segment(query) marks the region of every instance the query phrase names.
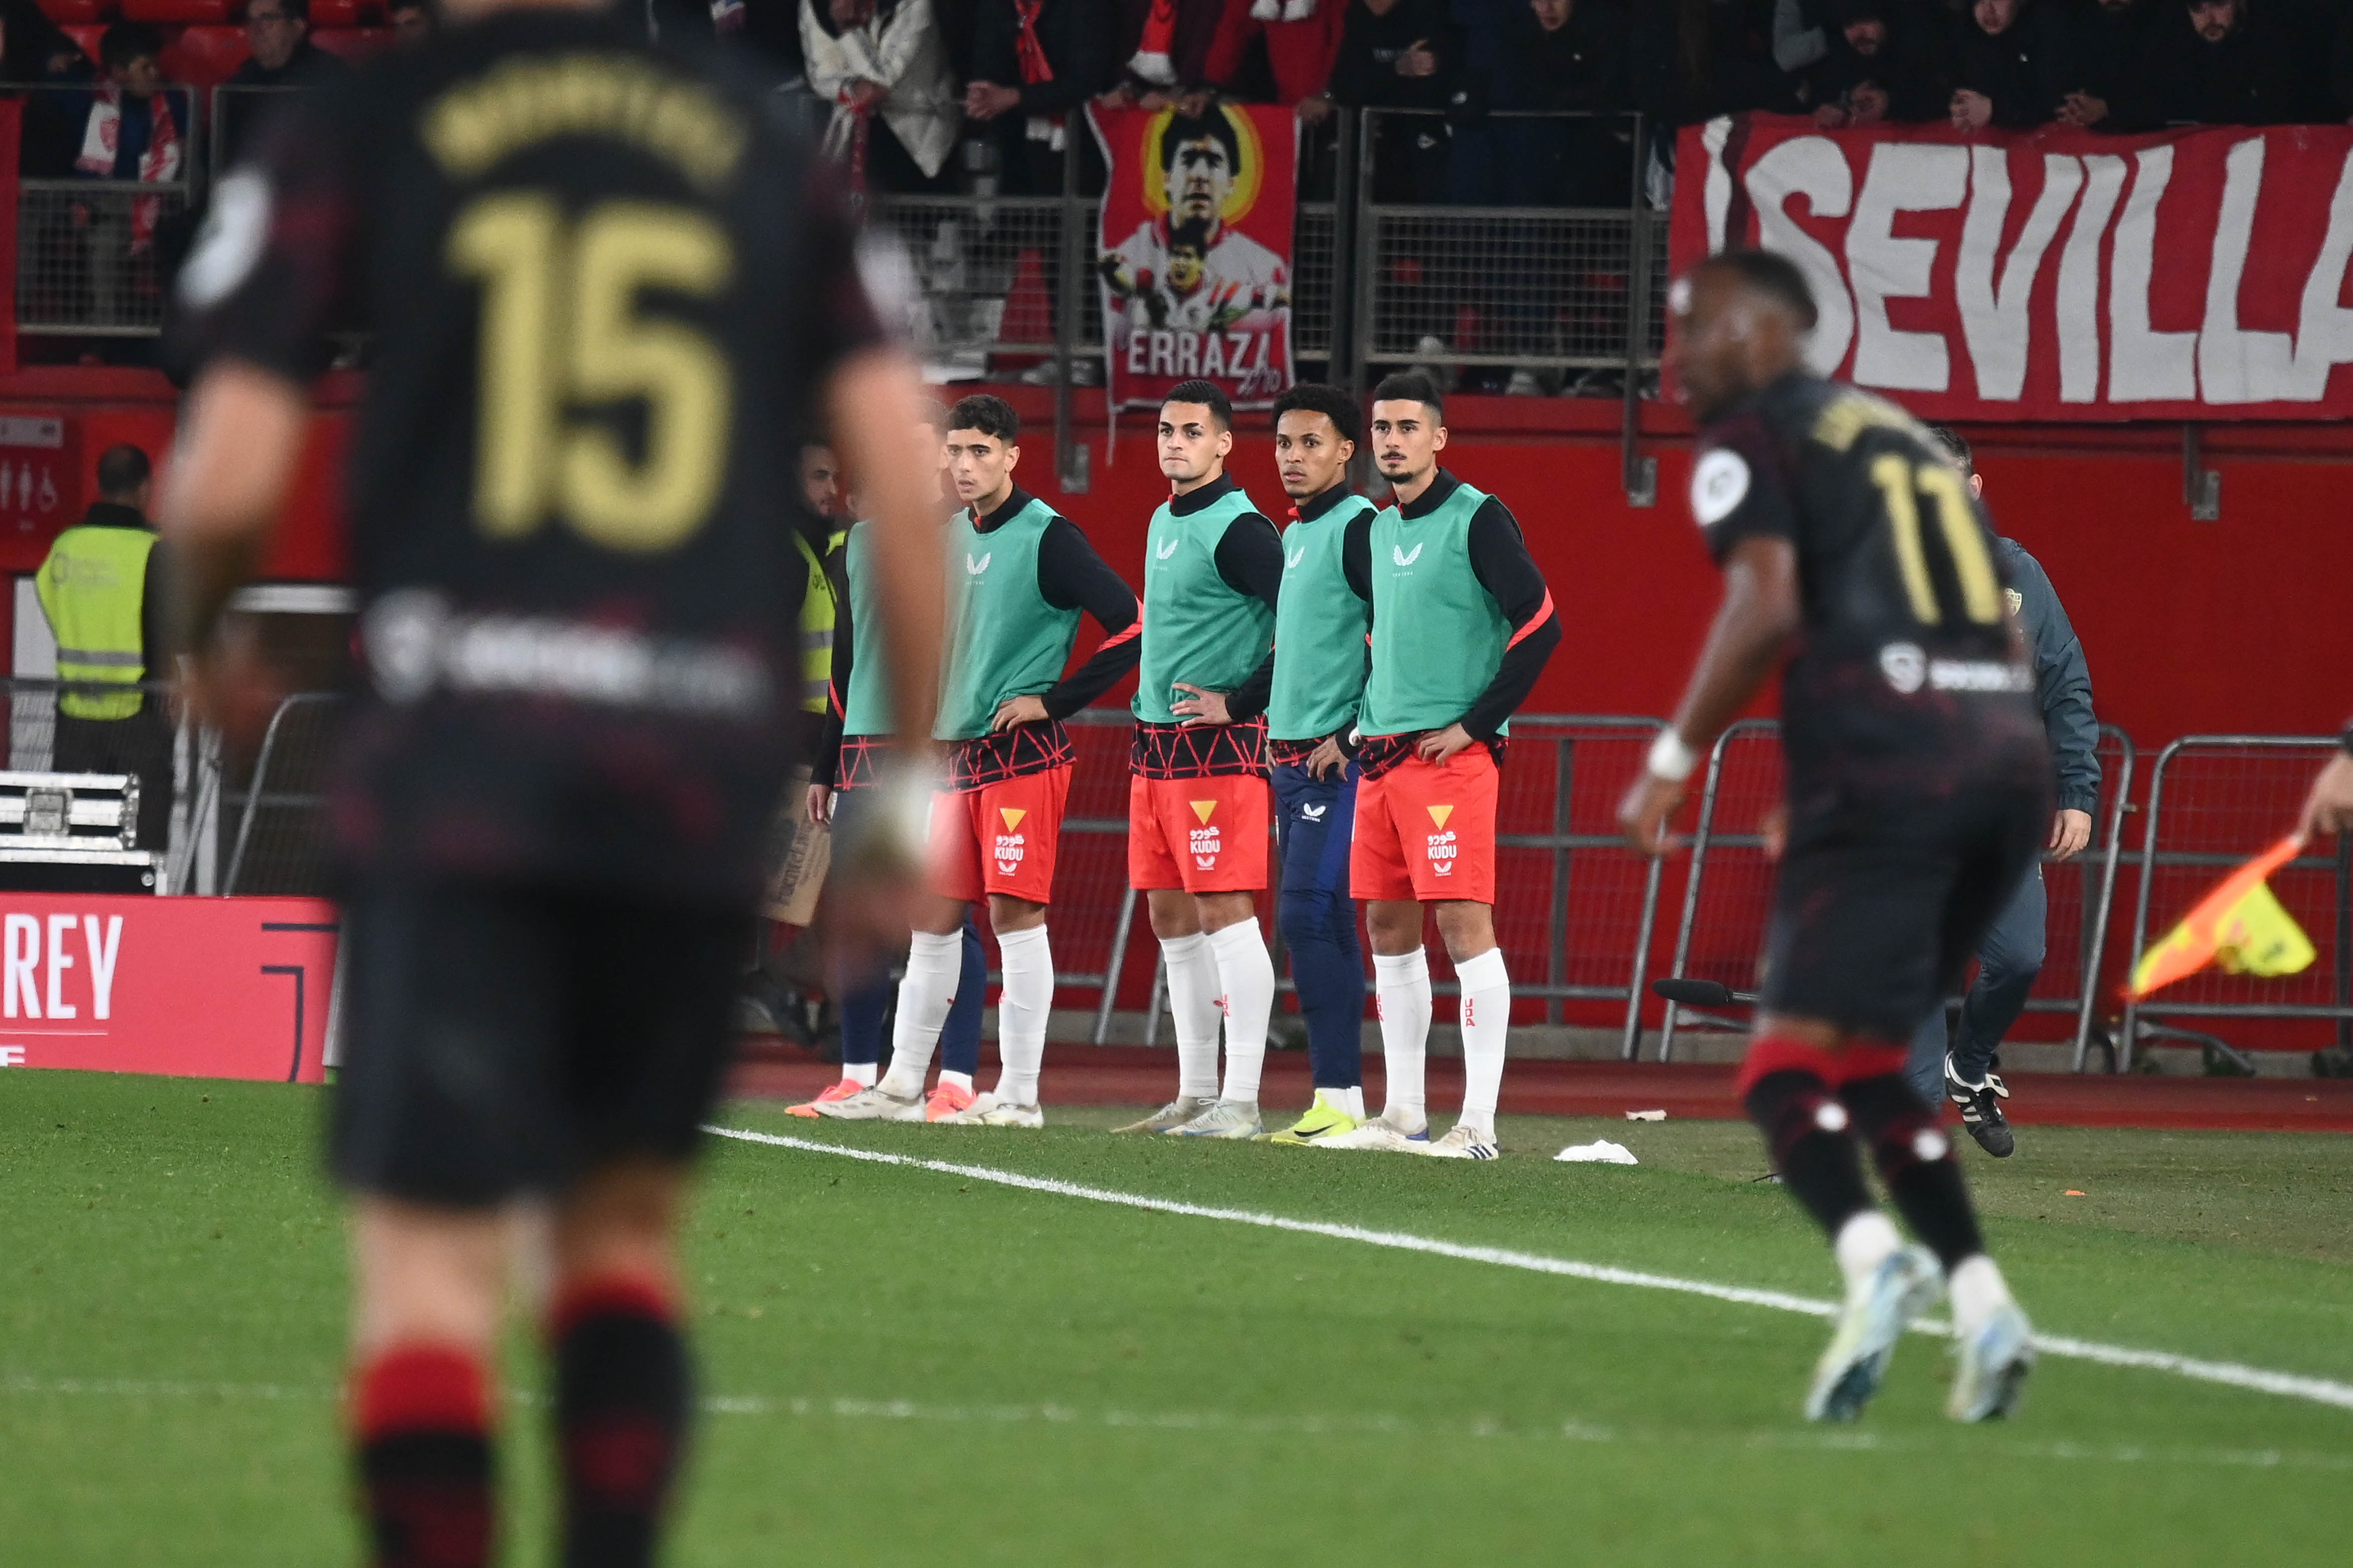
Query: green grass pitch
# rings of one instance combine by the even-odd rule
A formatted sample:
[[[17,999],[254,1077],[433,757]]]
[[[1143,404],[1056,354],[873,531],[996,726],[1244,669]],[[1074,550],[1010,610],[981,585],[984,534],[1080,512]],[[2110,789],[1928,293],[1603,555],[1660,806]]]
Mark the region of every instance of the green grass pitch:
[[[1825,1325],[1796,1313],[1130,1207],[820,1153],[732,1142],[712,1148],[690,1240],[705,1415],[671,1563],[681,1565],[1556,1563],[1637,1565],[2342,1563],[2353,1519],[2353,1410],[2143,1370],[2046,1359],[2018,1421],[1963,1430],[1942,1420],[1943,1344],[1914,1335],[1864,1423],[1825,1432],[1795,1415]],[[311,1564],[356,1561],[336,1426],[343,1277],[341,1230],[316,1163],[317,1095],[284,1087],[5,1072],[0,1096],[0,1562],[34,1565]],[[1506,1121],[1499,1165],[1103,1136],[1112,1112],[1070,1111],[1041,1133],[811,1124],[735,1105],[724,1123],[1199,1205],[1351,1225],[1818,1298],[1834,1288],[1827,1257],[1738,1124]],[[1967,1157],[1996,1248],[2041,1329],[2082,1339],[2353,1382],[2353,1167],[2343,1138],[2024,1129],[2014,1161]],[[526,1335],[510,1358],[508,1562],[545,1563],[546,1467]],[[1562,1166],[1545,1156],[1598,1135],[1634,1147],[1641,1167]]]

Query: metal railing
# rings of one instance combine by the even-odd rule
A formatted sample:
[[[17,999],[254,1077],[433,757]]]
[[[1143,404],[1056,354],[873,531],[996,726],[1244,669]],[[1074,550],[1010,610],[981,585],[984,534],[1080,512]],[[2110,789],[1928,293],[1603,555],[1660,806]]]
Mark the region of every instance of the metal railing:
[[[146,181],[92,174],[77,166],[84,147],[98,139],[92,114],[112,103],[105,89],[94,85],[26,84],[7,89],[22,100],[23,174],[18,181],[16,318],[20,334],[110,338],[149,337],[160,331],[164,315],[163,251],[197,198],[201,171],[194,90],[172,86],[159,92],[179,146],[179,166],[170,181]]]
[[[2147,947],[2153,911],[2170,921],[2227,871],[2276,841],[2294,822],[2313,774],[2338,744],[2334,737],[2192,735],[2175,740],[2160,751],[2152,768],[2130,952],[2135,963]],[[2126,1003],[2117,1044],[2119,1069],[2129,1069],[2136,1047],[2143,1040],[2166,1039],[2203,1045],[2246,1071],[2253,1068],[2241,1051],[2217,1035],[2153,1022],[2154,1017],[2335,1021],[2334,1045],[2341,1053],[2353,1046],[2353,835],[2342,835],[2289,861],[2269,878],[2273,893],[2312,937],[2321,959],[2302,974],[2259,980],[2211,968],[2178,983],[2153,999]]]
[[[1733,725],[1718,741],[1708,759],[1669,975],[1715,980],[1738,991],[1753,988],[1770,915],[1775,868],[1765,853],[1764,819],[1784,798],[1778,721],[1754,719]],[[2073,1016],[2073,1062],[2081,1072],[2094,1032],[2137,752],[2128,734],[2114,725],[2100,727],[2101,799],[2090,844],[2073,859],[2042,858],[2051,924],[2045,961],[2025,1010]],[[1660,1060],[1672,1060],[1675,1037],[1687,1022],[1702,1027],[1746,1029],[1746,1024],[1668,1003],[1662,1023]]]

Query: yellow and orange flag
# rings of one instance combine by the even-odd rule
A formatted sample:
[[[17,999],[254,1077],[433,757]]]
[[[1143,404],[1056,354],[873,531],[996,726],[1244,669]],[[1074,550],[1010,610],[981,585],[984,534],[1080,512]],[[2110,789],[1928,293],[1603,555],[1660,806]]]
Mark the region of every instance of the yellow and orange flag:
[[[2140,957],[2126,988],[2127,998],[2136,1001],[2217,961],[2230,973],[2273,976],[2300,973],[2316,960],[2312,942],[2267,887],[2268,876],[2300,853],[2305,841],[2291,836],[2231,873],[2171,931]]]

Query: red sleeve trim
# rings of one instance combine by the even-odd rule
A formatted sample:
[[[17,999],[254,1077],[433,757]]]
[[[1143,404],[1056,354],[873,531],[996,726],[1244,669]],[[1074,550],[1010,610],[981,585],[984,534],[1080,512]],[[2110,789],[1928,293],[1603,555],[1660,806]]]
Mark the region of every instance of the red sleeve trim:
[[[1098,651],[1117,647],[1139,637],[1143,626],[1143,607],[1139,599],[1135,604],[1134,616],[1128,626],[1106,637],[1099,646]]]
[[[1506,651],[1516,646],[1552,617],[1555,612],[1554,601],[1547,588],[1543,603],[1527,622],[1516,630],[1507,643]]]

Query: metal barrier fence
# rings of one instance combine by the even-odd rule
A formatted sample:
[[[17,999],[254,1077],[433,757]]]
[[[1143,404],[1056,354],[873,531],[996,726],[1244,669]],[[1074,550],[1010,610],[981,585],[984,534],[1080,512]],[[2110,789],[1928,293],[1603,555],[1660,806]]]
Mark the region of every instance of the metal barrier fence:
[[[2152,914],[2168,923],[2226,871],[2269,846],[2294,824],[2313,774],[2337,745],[2335,738],[2204,734],[2177,739],[2159,752],[2152,770],[2130,952],[2136,963],[2149,941]],[[2129,1068],[2136,1046],[2144,1039],[2171,1039],[2207,1045],[2244,1069],[2252,1067],[2240,1051],[2216,1035],[2153,1022],[2153,1017],[2335,1020],[2334,1043],[2339,1051],[2353,1046],[2353,835],[2340,835],[2284,865],[2269,879],[2273,892],[2311,937],[2321,958],[2302,974],[2258,980],[2209,968],[2124,1011],[2118,1043],[2119,1068]]]
[[[1716,981],[1736,989],[1753,989],[1770,915],[1775,868],[1766,856],[1762,828],[1767,815],[1782,803],[1784,776],[1778,721],[1754,720],[1733,725],[1713,749],[1704,784],[1670,975]],[[2063,862],[2045,854],[2042,863],[2048,913],[2045,962],[2026,1006],[2029,1011],[2073,1016],[2073,1068],[2082,1071],[2094,1023],[2137,754],[2130,737],[2116,726],[2101,726],[2099,748],[2103,779],[2091,843],[2077,857]],[[1746,1024],[1669,1003],[1662,1024],[1660,1060],[1671,1060],[1676,1035],[1683,1026],[1746,1030]]]
[[[343,698],[339,692],[308,692],[285,696],[272,713],[248,774],[227,788],[223,798],[237,825],[219,888],[223,894],[321,895],[328,889],[330,850],[324,814],[324,780],[331,761]]]
[[[20,334],[111,338],[153,336],[163,323],[162,255],[196,200],[200,174],[194,91],[185,88],[164,88],[152,110],[121,104],[105,89],[93,85],[11,84],[8,91],[24,102],[17,219],[16,319]],[[151,112],[172,124],[165,144],[177,143],[177,166],[169,179],[150,181],[95,175],[78,167],[86,145],[114,143],[99,121],[98,115]]]

